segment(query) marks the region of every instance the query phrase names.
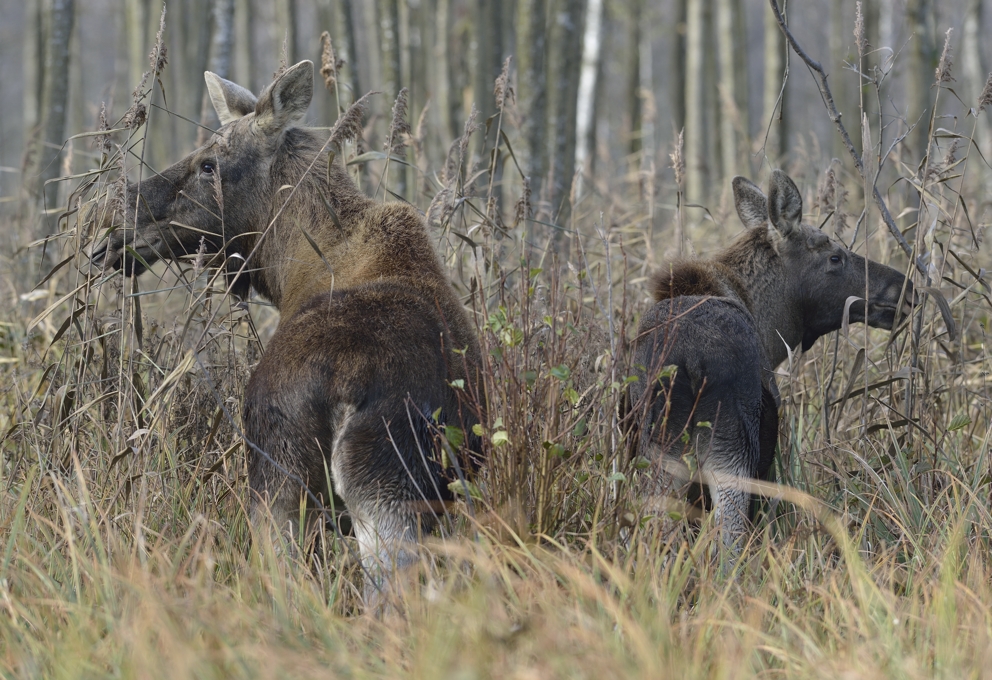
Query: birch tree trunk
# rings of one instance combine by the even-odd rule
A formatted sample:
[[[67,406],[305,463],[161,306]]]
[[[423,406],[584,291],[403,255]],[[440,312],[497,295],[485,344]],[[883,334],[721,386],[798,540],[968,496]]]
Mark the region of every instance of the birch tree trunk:
[[[231,79],[231,59],[234,37],[234,0],[212,0],[211,14],[212,20],[212,33],[209,53],[208,70],[225,79]],[[197,147],[205,144],[211,133],[221,125],[205,87],[201,100],[200,125],[197,138]]]
[[[277,0],[275,5],[276,15],[276,21],[279,33],[278,43],[281,50],[284,43],[286,50],[287,66],[293,65],[299,59],[299,49],[296,25],[296,7],[295,0]]]
[[[644,0],[631,0],[630,6],[630,29],[628,35],[626,71],[628,80],[627,95],[630,115],[629,144],[629,152],[632,157],[641,151],[643,139],[642,118],[642,103],[640,95],[641,79],[641,66],[640,62],[641,52],[642,20],[644,12]]]
[[[981,0],[968,0],[965,11],[961,51],[964,86],[963,90],[965,94],[962,98],[967,106],[974,106],[990,74],[990,65],[982,59],[981,46],[982,6]],[[987,109],[978,115],[976,121],[975,140],[984,157],[988,159],[992,153],[992,124],[990,120],[991,111]],[[992,184],[992,172],[983,162],[974,166],[979,168],[978,172],[983,178],[986,185]]]
[[[234,16],[234,54],[230,71],[235,82],[255,92],[255,52],[253,34],[253,9],[251,0],[236,0]]]
[[[591,160],[593,152],[593,132],[595,125],[595,95],[597,91],[597,77],[599,70],[602,29],[603,0],[589,0],[583,41],[581,71],[577,99],[576,142],[575,163],[578,173],[576,177],[577,185],[574,192],[577,199],[581,198],[583,180],[583,176],[591,172]]]
[[[736,48],[735,29],[734,4],[732,0],[716,0],[716,27],[719,63],[719,92],[721,103],[720,130],[721,168],[723,180],[728,180],[736,174],[737,154],[739,146],[735,122],[739,117],[738,96],[736,84],[737,70],[735,63],[742,56]]]
[[[686,201],[695,203],[702,200],[704,191],[705,135],[704,83],[705,73],[705,0],[687,0],[686,31],[686,56],[685,101],[686,110],[685,131]]]

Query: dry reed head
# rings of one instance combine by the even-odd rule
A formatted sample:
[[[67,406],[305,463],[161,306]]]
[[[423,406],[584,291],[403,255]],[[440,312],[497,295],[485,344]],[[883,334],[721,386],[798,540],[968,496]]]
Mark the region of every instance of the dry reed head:
[[[936,84],[939,85],[946,83],[954,82],[955,80],[952,75],[953,58],[950,43],[950,39],[953,28],[948,28],[945,34],[945,40],[939,61],[935,71]]]
[[[509,83],[511,56],[507,56],[503,64],[500,75],[496,78],[494,89],[494,93],[497,109],[502,112],[507,100],[513,100],[515,95],[512,87]]]
[[[522,189],[521,194],[514,206],[514,229],[523,222],[531,217],[532,213],[531,198],[531,185],[529,176],[525,176],[522,180]]]
[[[863,58],[867,52],[868,46],[864,22],[864,18],[862,8],[862,4],[859,0],[856,4],[856,8],[854,34],[855,42],[859,57]]]
[[[399,92],[393,104],[391,119],[387,140],[384,145],[384,150],[391,155],[402,157],[407,143],[407,138],[411,135],[412,130],[407,120],[408,97],[409,93],[408,88],[404,87]]]
[[[675,176],[676,183],[680,190],[684,187],[685,168],[684,151],[684,129],[679,132],[675,142],[675,146],[673,151],[670,155],[672,162],[672,166]]]
[[[985,110],[988,106],[992,105],[992,73],[989,74],[983,89],[979,96],[977,103],[979,113]]]
[[[333,94],[337,86],[337,80],[340,69],[344,66],[345,62],[342,58],[338,57],[334,49],[330,35],[328,31],[323,31],[320,37],[322,48],[320,72],[324,80],[325,87],[329,92]]]
[[[272,77],[274,80],[285,72],[289,68],[288,41],[288,31],[284,36],[280,51],[279,64]]]
[[[362,137],[364,130],[364,121],[368,106],[368,99],[379,92],[369,92],[354,102],[339,118],[331,130],[329,141],[329,145],[335,145],[340,148],[343,143],[350,140],[357,140]]]
[[[160,20],[160,25],[156,35],[154,44],[149,54],[149,60],[152,72],[157,77],[163,72],[167,63],[167,48],[163,41],[164,37],[166,9],[166,5],[163,4]]]

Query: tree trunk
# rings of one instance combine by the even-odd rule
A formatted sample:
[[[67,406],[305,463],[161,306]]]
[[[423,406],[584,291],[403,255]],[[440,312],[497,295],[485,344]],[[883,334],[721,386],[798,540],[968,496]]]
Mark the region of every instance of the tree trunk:
[[[589,0],[583,41],[581,69],[577,101],[576,142],[575,163],[578,173],[576,179],[578,183],[575,189],[576,199],[581,198],[583,177],[591,172],[592,144],[592,134],[595,127],[595,95],[597,91],[597,76],[599,72],[602,25],[603,0]]]
[[[31,194],[42,199],[45,210],[57,207],[58,184],[54,183],[45,187],[45,182],[58,176],[61,168],[59,149],[64,141],[69,89],[69,50],[74,21],[74,0],[52,0],[45,18],[44,45],[44,56],[39,114],[39,120],[34,138],[34,151],[30,154],[25,180]],[[53,219],[45,221],[45,228],[52,231],[57,225]]]
[[[253,32],[254,20],[254,14],[251,0],[236,0],[234,19],[234,57],[231,69],[231,73],[235,82],[253,91],[255,86],[255,49]]]
[[[845,0],[832,0],[830,9],[829,38],[830,72],[836,75],[831,79],[830,84],[836,106],[846,127],[853,127],[849,132],[856,137],[860,137],[861,121],[860,103],[854,104],[850,95],[849,81],[850,77],[857,77],[842,68],[844,61],[857,60],[857,47],[854,42],[852,33],[845,29],[845,19],[850,6]],[[834,134],[831,138],[830,152],[834,158],[844,158],[847,152],[840,135]],[[849,46],[855,47],[849,54]]]
[[[397,33],[398,29],[398,0],[378,0],[378,20],[379,26],[378,41],[381,60],[382,88],[387,101],[392,102],[401,88],[401,67]]]
[[[25,8],[24,55],[24,87],[23,116],[25,139],[31,139],[34,135],[34,128],[39,124],[41,117],[41,105],[45,52],[44,29],[41,8],[41,0],[27,0]]]
[[[488,0],[477,0],[475,7],[475,25],[474,29],[477,58],[477,66],[473,86],[475,104],[480,114],[480,121],[484,123],[498,113],[493,92],[496,78],[500,75],[503,59],[502,4]],[[478,136],[473,147],[480,155],[496,146],[497,125],[495,120],[488,127],[488,134]],[[498,163],[494,171],[493,182],[495,186],[501,180],[502,171]],[[494,195],[500,205],[501,191],[494,187]]]
[[[982,60],[981,45],[982,7],[981,0],[968,0],[965,12],[961,49],[964,86],[962,89],[966,95],[962,97],[967,106],[974,106],[987,81],[990,70],[989,65]],[[975,139],[984,157],[988,159],[992,153],[992,125],[990,121],[991,110],[987,110],[978,115],[976,120]],[[983,163],[977,163],[974,167],[978,168],[978,174],[985,179],[986,187],[992,182],[992,171]]]
[[[674,15],[670,34],[672,54],[672,66],[670,74],[669,99],[671,103],[673,126],[677,137],[678,132],[684,129],[686,117],[686,41],[687,19],[687,0],[674,0]]]
[[[276,20],[279,32],[280,56],[283,44],[285,47],[287,66],[292,66],[299,58],[299,49],[296,22],[296,5],[295,0],[278,0],[275,5],[276,13]]]
[[[517,17],[518,51],[518,71],[517,88],[518,110],[522,116],[521,135],[524,141],[523,165],[524,171],[530,179],[531,190],[535,196],[542,196],[543,183],[548,170],[548,150],[547,135],[548,115],[546,34],[548,9],[547,0],[519,0]]]
[[[640,95],[641,79],[641,63],[642,21],[644,13],[644,0],[632,0],[630,4],[630,25],[626,69],[628,81],[627,91],[628,105],[630,113],[629,146],[629,152],[632,157],[641,152],[643,139],[642,118],[642,103]]]
[[[550,106],[553,136],[551,158],[551,206],[559,224],[566,225],[571,213],[570,196],[575,166],[576,108],[581,57],[583,16],[585,5],[585,0],[555,0],[553,7],[554,24],[551,28],[551,38],[548,57],[549,65]],[[562,230],[555,230],[555,243],[561,245]]]
[[[450,0],[436,0],[434,55],[434,95],[438,121],[445,140],[445,149],[448,140],[458,136],[454,123],[449,53],[450,32],[449,28],[451,12]]]
[[[931,0],[910,0],[907,4],[907,20],[913,35],[909,44],[908,66],[906,74],[907,100],[906,112],[908,124],[918,124],[906,141],[911,152],[917,155],[914,161],[919,161],[927,154],[929,141],[929,120],[932,112],[934,75],[938,57],[932,21],[933,7]]]
[[[764,152],[772,166],[778,165],[784,152],[784,96],[780,102],[783,85],[785,43],[784,38],[772,12],[764,12],[765,19],[764,24],[764,76],[762,118],[763,129],[761,135],[764,141]]]
[[[705,62],[705,8],[706,0],[687,0],[686,39],[686,70],[685,81],[686,85],[685,102],[686,110],[685,133],[686,195],[687,202],[697,203],[703,199],[705,178],[705,100],[704,96]]]
[[[737,154],[739,146],[736,126],[739,119],[739,111],[737,85],[736,81],[737,73],[735,62],[742,58],[735,42],[735,8],[732,0],[717,0],[716,13],[716,27],[719,63],[719,92],[721,104],[720,128],[721,174],[724,181],[728,180],[736,174]]]
[[[212,33],[209,53],[208,70],[225,79],[231,79],[231,58],[234,36],[234,0],[212,0]],[[220,122],[210,100],[209,94],[204,87],[201,104],[200,125],[197,140],[197,147],[205,144],[212,131],[220,127]]]

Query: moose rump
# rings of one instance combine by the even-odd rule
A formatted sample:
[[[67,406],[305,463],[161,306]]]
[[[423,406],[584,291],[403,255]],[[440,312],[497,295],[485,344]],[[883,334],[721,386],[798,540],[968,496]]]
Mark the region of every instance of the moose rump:
[[[691,481],[707,484],[713,504],[716,523],[734,537],[742,534],[749,514],[750,495],[746,487],[749,479],[766,476],[771,461],[762,456],[761,412],[763,407],[762,350],[753,317],[738,300],[704,295],[676,297],[658,302],[642,318],[634,358],[636,380],[629,396],[634,419],[642,425],[637,445],[638,455],[652,462],[652,471],[642,490],[655,502]],[[694,452],[699,474],[695,479],[683,460],[688,452]]]
[[[289,524],[280,528],[292,535],[298,530],[300,491],[294,477],[303,480],[327,502],[335,494],[345,502],[364,557],[374,557],[382,565],[406,566],[415,558],[410,548],[417,540],[419,530],[430,531],[438,503],[451,498],[439,463],[431,416],[438,408],[446,417],[460,413],[456,395],[449,385],[447,358],[442,343],[444,318],[419,294],[393,282],[376,282],[315,296],[291,318],[280,325],[247,386],[244,410],[245,437],[261,451],[249,457],[249,485],[262,502],[253,503],[253,513],[271,511],[274,517]],[[253,517],[253,525],[263,525],[266,518]]]

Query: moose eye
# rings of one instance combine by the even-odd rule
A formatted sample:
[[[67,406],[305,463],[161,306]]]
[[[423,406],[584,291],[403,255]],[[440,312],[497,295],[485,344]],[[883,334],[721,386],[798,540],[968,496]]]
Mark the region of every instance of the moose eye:
[[[213,174],[215,167],[213,161],[205,161],[201,163],[200,169],[202,173],[209,175]]]
[[[838,255],[832,255],[830,258],[830,262],[834,264],[839,264],[841,261],[841,257]]]

